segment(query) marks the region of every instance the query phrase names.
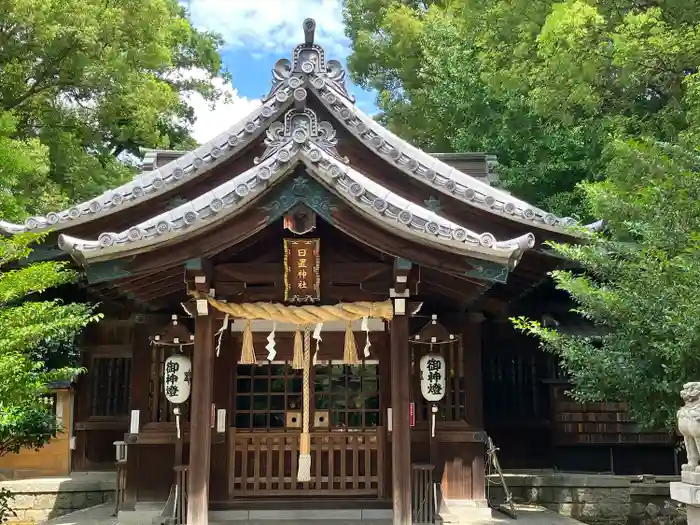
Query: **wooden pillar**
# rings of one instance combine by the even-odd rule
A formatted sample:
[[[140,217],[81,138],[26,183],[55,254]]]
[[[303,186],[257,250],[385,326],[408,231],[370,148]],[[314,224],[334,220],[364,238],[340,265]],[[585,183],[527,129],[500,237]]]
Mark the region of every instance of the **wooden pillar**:
[[[393,498],[393,525],[412,525],[411,495],[411,431],[409,418],[410,388],[410,365],[408,315],[396,313],[406,311],[406,299],[398,297],[395,301],[395,314],[391,324],[391,395],[392,417],[392,476]]]
[[[149,421],[149,396],[151,361],[151,347],[149,338],[152,334],[153,328],[149,323],[135,323],[133,334],[131,378],[131,401],[130,410],[139,410],[139,419],[141,426]],[[138,497],[139,463],[139,446],[135,444],[127,445],[127,459],[124,503],[119,507],[124,510],[134,510]]]
[[[214,340],[214,312],[209,308],[208,315],[197,315],[195,322],[195,340],[192,369],[192,390],[190,422],[189,474],[187,520],[187,525],[208,525],[209,486],[211,447],[211,414],[213,371],[215,355]]]
[[[470,427],[481,432],[484,428],[483,411],[482,349],[482,326],[485,319],[483,313],[477,312],[468,314],[464,328],[462,338],[464,353],[466,381],[466,420]],[[472,481],[472,499],[476,501],[486,501],[485,482],[485,466],[484,462],[485,450],[485,444],[479,443],[474,445],[477,450],[471,461]]]

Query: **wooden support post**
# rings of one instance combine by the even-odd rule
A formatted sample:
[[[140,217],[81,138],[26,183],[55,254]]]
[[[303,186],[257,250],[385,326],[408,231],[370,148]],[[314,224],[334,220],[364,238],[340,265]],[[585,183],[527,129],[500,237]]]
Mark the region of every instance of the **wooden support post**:
[[[210,311],[208,315],[197,315],[195,323],[195,344],[193,353],[192,390],[190,425],[189,477],[187,519],[187,525],[208,525],[209,482],[210,472],[211,440],[211,414],[213,371],[215,355],[214,340],[214,323],[216,316]]]
[[[468,313],[462,336],[465,364],[464,373],[469,374],[466,380],[466,420],[470,427],[480,431],[484,429],[483,414],[482,358],[482,327],[485,317],[481,312]],[[485,479],[485,444],[474,444],[477,452],[473,457],[471,466],[472,476],[472,484],[471,491],[473,500],[486,502]]]
[[[131,401],[130,410],[140,410],[140,424],[148,423],[149,418],[149,384],[151,365],[151,353],[150,338],[152,325],[145,323],[137,323],[134,328],[131,376]],[[139,469],[139,446],[135,444],[127,445],[126,483],[124,501],[120,508],[124,510],[134,510],[138,497]]]
[[[411,496],[411,446],[409,414],[410,393],[409,395],[410,375],[409,332],[407,315],[395,313],[391,326],[391,395],[392,417],[392,476],[393,498],[393,525],[411,525],[412,521]],[[395,312],[405,311],[406,305],[406,298],[396,298],[395,303]]]

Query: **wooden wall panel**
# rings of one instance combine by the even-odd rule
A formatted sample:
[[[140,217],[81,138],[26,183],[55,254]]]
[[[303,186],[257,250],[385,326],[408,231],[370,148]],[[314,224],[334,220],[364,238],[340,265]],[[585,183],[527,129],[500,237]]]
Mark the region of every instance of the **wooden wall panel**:
[[[174,465],[175,445],[138,445],[130,447],[129,454],[136,449],[138,457],[138,501],[166,501],[170,488],[174,481]]]

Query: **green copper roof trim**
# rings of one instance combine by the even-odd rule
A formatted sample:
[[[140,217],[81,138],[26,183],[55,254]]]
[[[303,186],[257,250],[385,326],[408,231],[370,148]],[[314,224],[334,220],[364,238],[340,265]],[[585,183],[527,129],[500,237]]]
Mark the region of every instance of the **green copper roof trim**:
[[[396,257],[396,264],[397,268],[405,270],[410,270],[413,264],[410,260],[400,257]]]
[[[332,225],[334,221],[332,213],[339,203],[338,199],[318,182],[306,175],[298,175],[284,181],[278,190],[274,192],[266,204],[260,205],[259,209],[269,212],[267,219],[267,224],[276,221],[297,204],[305,204],[326,221]]]
[[[184,265],[186,270],[199,271],[201,271],[203,266],[202,265],[202,259],[200,258],[193,258],[195,259],[190,259],[186,261]]]
[[[489,261],[471,258],[468,258],[473,265],[474,269],[464,273],[466,277],[474,278],[503,284],[507,282],[509,271],[508,266]]]
[[[131,272],[125,268],[132,259],[120,259],[116,260],[100,262],[88,265],[85,269],[85,273],[89,284],[95,284],[114,280],[131,276]]]
[[[27,263],[40,262],[52,260],[66,256],[66,253],[55,245],[39,244],[41,245],[35,245],[29,255],[24,259]]]

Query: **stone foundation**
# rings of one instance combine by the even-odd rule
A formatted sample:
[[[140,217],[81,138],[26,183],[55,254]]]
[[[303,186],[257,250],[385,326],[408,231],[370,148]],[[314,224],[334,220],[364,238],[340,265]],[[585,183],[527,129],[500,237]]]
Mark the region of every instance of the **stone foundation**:
[[[106,473],[102,476],[98,473],[87,473],[85,474],[75,474],[68,477],[42,478],[38,479],[5,481],[0,482],[0,486],[10,489],[15,495],[14,501],[10,501],[10,506],[17,513],[17,518],[11,518],[9,523],[35,523],[86,508],[114,501],[115,482],[113,473]]]
[[[562,515],[580,520],[591,525],[684,525],[686,521],[684,510],[671,500],[669,482],[679,478],[646,476],[641,478],[626,476],[552,473],[540,474],[506,474],[506,482],[513,495],[515,502],[541,505]],[[502,487],[493,485],[500,482],[498,476],[489,476],[489,500],[501,503],[505,499]]]

